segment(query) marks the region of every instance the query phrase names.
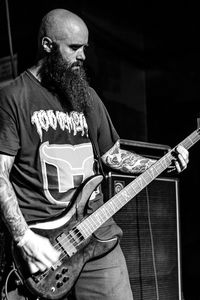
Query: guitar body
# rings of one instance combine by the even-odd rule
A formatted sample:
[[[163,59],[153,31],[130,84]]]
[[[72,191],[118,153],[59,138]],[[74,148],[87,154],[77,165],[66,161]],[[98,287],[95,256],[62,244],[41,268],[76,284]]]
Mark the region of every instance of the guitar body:
[[[79,195],[78,200],[79,205],[78,212],[72,214],[71,218],[65,223],[64,222],[68,217],[68,213],[59,219],[52,221],[29,226],[34,232],[45,237],[47,237],[55,248],[61,250],[60,258],[56,265],[44,272],[31,275],[27,267],[26,262],[24,262],[19,248],[13,244],[12,250],[14,263],[24,283],[33,295],[39,296],[43,299],[62,299],[71,289],[77,280],[86,262],[92,259],[100,257],[114,248],[117,242],[117,238],[111,240],[103,241],[97,239],[92,235],[86,238],[83,235],[79,230],[77,225],[80,224],[83,217],[84,208],[89,196],[103,176],[95,176],[87,182]],[[75,212],[74,206],[71,210]]]
[[[31,275],[26,267],[26,264],[22,262],[22,258],[20,253],[18,249],[15,249],[14,260],[16,267],[23,278],[25,284],[32,294],[40,296],[43,299],[62,299],[71,289],[80,275],[82,269],[87,261],[101,256],[112,249],[116,245],[117,239],[113,240],[104,242],[98,240],[93,236],[83,243],[81,245],[77,252],[70,257],[67,254],[58,264],[58,265],[51,269],[47,272]],[[63,233],[67,235],[69,228],[62,227],[57,230],[49,231],[33,230],[37,233],[46,237],[48,237],[53,245],[57,243],[56,237]]]

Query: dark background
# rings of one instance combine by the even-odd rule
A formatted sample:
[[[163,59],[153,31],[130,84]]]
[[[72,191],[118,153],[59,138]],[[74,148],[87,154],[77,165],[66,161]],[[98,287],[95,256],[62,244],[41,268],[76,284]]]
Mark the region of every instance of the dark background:
[[[66,8],[80,15],[85,21],[89,28],[90,34],[88,57],[86,65],[91,84],[96,90],[108,108],[114,124],[122,139],[128,139],[169,145],[174,146],[196,129],[197,118],[200,113],[200,83],[199,67],[200,63],[199,54],[199,22],[198,9],[193,2],[162,1],[145,4],[141,2],[136,4],[132,1],[94,1],[65,1],[57,0],[21,1],[8,1],[9,5],[13,50],[18,56],[18,74],[34,63],[37,44],[37,33],[41,19],[45,13],[54,8]],[[199,250],[199,226],[200,220],[198,208],[199,194],[199,169],[200,165],[199,150],[200,144],[196,144],[190,151],[190,163],[187,169],[180,176],[180,211],[183,288],[185,300],[200,299],[199,290],[199,269],[200,265]],[[5,1],[0,0],[0,58],[10,54],[6,21]]]

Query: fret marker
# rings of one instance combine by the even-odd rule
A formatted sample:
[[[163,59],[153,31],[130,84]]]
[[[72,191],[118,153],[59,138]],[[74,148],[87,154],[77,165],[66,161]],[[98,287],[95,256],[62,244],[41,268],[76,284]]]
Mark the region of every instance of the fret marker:
[[[123,198],[125,198],[126,201],[129,200],[130,196],[128,192],[126,191],[124,191],[120,194],[122,194]]]

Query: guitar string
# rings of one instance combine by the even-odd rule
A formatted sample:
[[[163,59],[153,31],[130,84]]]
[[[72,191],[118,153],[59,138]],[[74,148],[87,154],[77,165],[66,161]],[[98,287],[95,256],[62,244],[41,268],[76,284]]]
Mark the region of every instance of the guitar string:
[[[70,236],[70,232],[69,231],[69,235],[64,237],[62,241],[62,244],[66,238],[69,242],[70,240],[69,238],[68,240],[68,236]],[[194,139],[196,137],[196,141],[195,142],[199,140],[199,134],[197,137],[196,134],[196,130],[195,133],[192,133],[196,136],[194,137],[192,138]],[[171,161],[170,155],[171,156],[169,151],[168,155],[169,154],[166,158],[165,160],[167,160],[168,157],[170,160]],[[60,243],[58,243],[54,245],[56,246],[54,247],[57,247],[57,244],[59,247]],[[83,235],[79,232],[77,233],[80,234],[81,237]],[[188,146],[192,144],[190,143],[192,142],[188,143]],[[73,237],[71,237],[71,239],[72,241]],[[187,146],[186,143],[185,146]],[[60,248],[62,248],[61,246]],[[84,222],[84,219],[83,220]]]
[[[87,241],[77,227],[76,228],[72,228],[66,236],[60,242],[55,244],[54,247],[55,249],[60,250],[61,248],[61,256],[59,259],[59,261],[63,259],[68,255],[60,244],[67,244],[68,242],[69,250],[71,251],[67,251],[70,252],[75,248],[81,245],[83,241]],[[194,144],[200,139],[199,135],[196,129],[196,131],[191,134],[191,135],[182,142],[183,143],[185,148],[187,149]],[[161,158],[161,161],[168,158],[170,161],[170,163],[172,159],[172,155],[171,154],[174,149],[170,150],[165,156]],[[45,276],[41,279],[43,280],[48,274],[51,270],[53,266],[54,268],[57,264],[54,264],[54,265],[46,270],[43,274]],[[88,219],[89,218],[87,218],[83,220],[83,222]],[[91,230],[88,227],[89,231]],[[192,135],[194,135],[193,137],[192,139]],[[71,234],[73,231],[73,235]],[[72,255],[75,254],[74,252]],[[194,139],[193,140],[193,141],[190,140]],[[76,232],[77,230],[79,231],[77,232]],[[89,237],[90,236],[86,237],[89,238]],[[74,239],[76,238],[77,240]],[[78,243],[77,241],[78,239]],[[80,243],[79,241],[80,239]],[[72,240],[72,244],[71,242]],[[63,257],[62,255],[63,253]]]

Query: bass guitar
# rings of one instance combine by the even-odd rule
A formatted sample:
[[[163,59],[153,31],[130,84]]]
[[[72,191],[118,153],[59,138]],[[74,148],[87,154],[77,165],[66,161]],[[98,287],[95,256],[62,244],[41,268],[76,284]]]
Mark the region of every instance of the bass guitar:
[[[169,167],[173,159],[173,154],[177,146],[167,153],[148,169],[131,182],[127,186],[101,206],[90,215],[84,215],[84,208],[91,194],[101,182],[103,178],[101,175],[91,177],[84,183],[82,188],[77,195],[76,202],[67,213],[56,219],[35,224],[29,224],[29,227],[37,234],[47,237],[55,248],[60,250],[61,254],[58,262],[49,269],[42,273],[30,274],[17,246],[13,244],[12,251],[14,263],[24,283],[31,292],[38,297],[44,299],[62,299],[71,289],[80,275],[82,269],[86,262],[110,251],[117,244],[117,238],[112,240],[104,241],[98,240],[93,234],[96,230],[132,199],[144,188],[165,170]],[[199,128],[178,144],[188,149],[196,143],[200,138]],[[79,203],[77,211],[77,202]]]

